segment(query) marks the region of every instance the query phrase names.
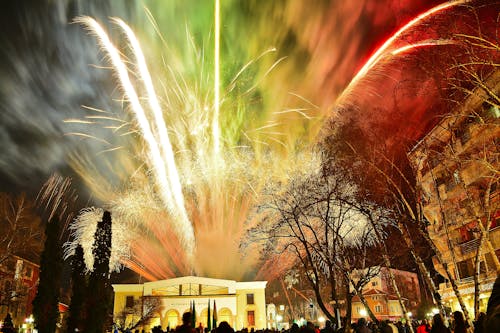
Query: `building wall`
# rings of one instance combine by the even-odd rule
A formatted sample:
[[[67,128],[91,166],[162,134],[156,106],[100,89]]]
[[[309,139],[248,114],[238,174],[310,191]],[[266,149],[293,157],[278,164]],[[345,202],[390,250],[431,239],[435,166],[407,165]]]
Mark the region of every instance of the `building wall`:
[[[390,281],[389,270],[394,274],[400,293],[404,300],[407,310],[416,314],[416,309],[421,301],[420,294],[420,288],[417,273],[382,267],[378,275],[372,278],[365,286],[363,290],[363,294],[368,306],[378,319],[389,319],[393,320],[402,318],[402,310],[394,290]],[[352,319],[356,320],[362,317],[367,317],[361,314],[359,310],[364,309],[364,305],[360,302],[358,297],[354,297],[352,305]]]
[[[39,276],[39,265],[17,256],[12,256],[0,266],[0,296],[2,305],[0,305],[0,319],[3,319],[8,312],[12,314],[14,325],[17,327],[23,324],[25,320],[32,314],[32,302],[36,295]],[[15,294],[15,298],[11,297]]]
[[[196,316],[196,326],[207,327],[206,321],[209,303],[212,316],[214,310],[213,306],[215,301],[217,312],[217,322],[226,321],[237,330],[245,327],[249,328],[262,329],[266,328],[265,297],[265,287],[267,282],[263,281],[249,282],[238,282],[230,280],[213,279],[189,276],[141,284],[113,285],[115,294],[114,311],[115,316],[125,308],[127,296],[133,296],[136,300],[144,296],[157,298],[161,303],[158,316],[149,326],[161,325],[163,329],[180,324],[183,313],[190,311],[193,301],[195,306]],[[254,325],[249,325],[249,311],[253,311]],[[253,304],[247,304],[247,294],[253,294]]]
[[[266,316],[265,293],[265,289],[258,289],[249,287],[251,288],[239,289],[237,291],[237,306],[238,310],[237,319],[237,323],[236,327],[257,328],[266,328]],[[248,312],[253,310],[254,314],[254,325],[248,322]],[[247,294],[253,294],[254,304],[247,304]]]
[[[480,293],[481,304],[480,311],[484,311],[486,302],[491,290],[492,282],[496,276],[495,257],[500,258],[500,216],[498,183],[494,183],[488,196],[486,190],[492,174],[499,170],[500,120],[498,107],[487,103],[488,95],[477,89],[460,107],[446,117],[419,142],[409,155],[417,176],[417,183],[421,191],[421,199],[425,216],[429,223],[427,230],[431,239],[437,247],[453,278],[464,295],[464,301],[472,312],[472,300],[470,289],[473,285],[474,259],[479,246],[479,236],[482,229],[489,229],[487,242],[482,243],[480,261]],[[453,292],[449,283],[440,284],[440,293],[444,302],[454,310],[459,309]],[[500,74],[497,73],[486,82],[491,91],[498,94],[500,90]],[[436,269],[443,277],[448,278],[444,268],[435,257],[433,262]],[[489,251],[488,242],[492,245],[494,251]],[[489,202],[488,206],[483,204]]]

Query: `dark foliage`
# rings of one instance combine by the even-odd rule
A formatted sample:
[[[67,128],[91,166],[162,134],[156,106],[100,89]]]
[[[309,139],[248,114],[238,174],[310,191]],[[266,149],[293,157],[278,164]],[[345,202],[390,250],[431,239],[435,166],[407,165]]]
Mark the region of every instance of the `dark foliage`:
[[[59,221],[55,219],[47,223],[46,232],[46,239],[44,249],[41,256],[40,273],[40,278],[36,297],[33,302],[33,312],[36,327],[40,333],[50,333],[55,332],[57,322],[59,314],[58,310],[59,294],[63,262],[62,255],[62,249],[59,237]]]
[[[10,313],[7,313],[6,317],[4,318],[2,327],[1,332],[6,333],[14,333],[15,331]]]
[[[112,294],[112,290],[109,277],[109,263],[111,251],[111,213],[105,210],[102,220],[98,224],[95,232],[93,250],[94,261],[93,270],[90,275],[87,294],[86,308],[87,314],[85,332],[90,333],[101,333],[105,331],[105,326],[109,320],[109,313],[111,308]]]
[[[84,304],[85,302],[85,296],[87,285],[85,274],[85,268],[83,248],[79,245],[78,245],[73,256],[72,263],[72,292],[71,303],[69,309],[69,314],[67,322],[67,332],[74,332],[76,328],[80,331],[82,331],[85,318]]]

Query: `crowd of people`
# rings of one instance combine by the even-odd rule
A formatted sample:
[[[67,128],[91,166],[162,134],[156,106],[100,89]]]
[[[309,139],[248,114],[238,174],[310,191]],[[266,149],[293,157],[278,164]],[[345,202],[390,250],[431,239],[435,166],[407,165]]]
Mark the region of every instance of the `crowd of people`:
[[[479,314],[470,330],[462,312],[458,311],[453,312],[448,323],[444,320],[440,313],[435,314],[431,320],[415,320],[411,323],[414,333],[468,333],[472,330],[475,333],[500,333],[500,276],[495,281],[493,288],[487,307],[487,312]],[[216,333],[348,333],[344,325],[338,328],[330,321],[328,319],[322,329],[312,323],[308,322],[300,327],[295,323],[287,330],[283,330],[279,331],[274,329],[252,330],[244,329],[236,331],[225,321],[221,322],[216,329]],[[357,322],[350,325],[352,333],[411,333],[410,324],[403,321],[393,322],[386,320],[377,323],[369,322],[364,318],[360,318]],[[207,329],[193,328],[191,325],[191,313],[188,312],[183,315],[182,321],[184,323],[171,332],[178,333],[209,333]],[[160,326],[153,328],[152,333],[163,333],[162,328]]]

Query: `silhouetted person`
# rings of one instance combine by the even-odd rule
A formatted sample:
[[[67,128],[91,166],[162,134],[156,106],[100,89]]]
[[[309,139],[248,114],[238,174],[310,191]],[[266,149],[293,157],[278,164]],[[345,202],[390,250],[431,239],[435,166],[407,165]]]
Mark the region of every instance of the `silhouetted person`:
[[[458,311],[454,311],[456,312],[453,312],[453,320],[454,318],[453,331],[455,333],[467,333],[467,326],[463,316],[462,312]]]
[[[355,332],[358,333],[372,333],[372,330],[368,328],[366,319],[364,318],[359,318],[356,327]]]
[[[484,328],[484,332],[498,332],[500,329],[500,276],[498,276],[494,284],[493,289],[488,302],[486,317]]]
[[[416,332],[419,333],[429,333],[431,328],[426,319],[423,319],[421,323],[417,328]]]
[[[227,321],[223,321],[221,322],[220,322],[218,327],[217,328],[217,333],[234,333],[234,329],[231,327]]]
[[[477,317],[477,318],[474,323],[474,333],[486,333],[484,330],[485,323],[486,319],[486,313],[482,312],[480,312]]]
[[[182,319],[183,324],[178,327],[177,327],[175,331],[179,333],[195,333],[195,331],[191,325],[191,320],[192,316],[191,312],[187,312],[183,314]]]
[[[334,333],[334,327],[332,326],[332,322],[330,320],[326,320],[325,325],[325,327],[319,332],[324,333]]]
[[[449,328],[445,326],[444,322],[440,313],[438,313],[433,316],[433,320],[432,327],[430,333],[451,333],[450,329]]]

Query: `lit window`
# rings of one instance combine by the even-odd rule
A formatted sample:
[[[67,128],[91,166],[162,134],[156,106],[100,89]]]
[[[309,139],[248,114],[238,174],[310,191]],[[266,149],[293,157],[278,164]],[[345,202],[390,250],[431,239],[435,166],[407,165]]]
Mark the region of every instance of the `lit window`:
[[[248,310],[247,315],[248,326],[255,326],[255,315],[254,311],[249,311]]]
[[[380,305],[376,305],[375,308],[375,312],[378,313],[382,312],[382,307]]]

